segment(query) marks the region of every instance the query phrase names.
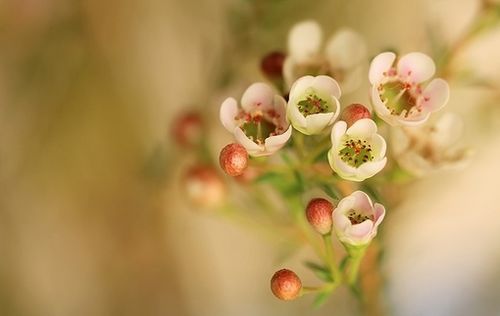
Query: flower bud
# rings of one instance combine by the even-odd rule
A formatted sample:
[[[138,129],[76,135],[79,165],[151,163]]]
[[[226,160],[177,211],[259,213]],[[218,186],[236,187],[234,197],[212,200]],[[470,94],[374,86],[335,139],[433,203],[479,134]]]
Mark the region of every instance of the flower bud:
[[[286,56],[283,52],[275,51],[268,54],[262,58],[261,63],[261,69],[265,76],[270,79],[274,79],[281,78],[282,76],[283,64]]]
[[[353,103],[345,108],[342,112],[340,119],[341,120],[346,122],[348,127],[349,127],[357,121],[364,118],[371,118],[371,114],[369,110],[363,105],[361,104]]]
[[[294,300],[299,296],[302,286],[301,279],[292,271],[287,269],[283,269],[276,272],[273,276],[271,280],[271,289],[274,295],[278,298],[282,300]]]
[[[236,143],[233,143],[226,146],[221,150],[219,158],[220,166],[225,172],[227,174],[234,177],[243,174],[248,165],[248,153],[244,147],[240,144]]]
[[[313,228],[319,233],[323,235],[330,233],[332,228],[332,218],[333,206],[331,202],[325,199],[321,198],[315,198],[308,203],[306,210],[306,216],[308,221]]]
[[[218,206],[223,201],[225,193],[225,186],[220,176],[212,166],[197,165],[188,169],[183,179],[183,186],[188,199],[196,206],[209,208]]]
[[[190,147],[199,144],[202,138],[203,134],[204,125],[203,121],[201,117],[198,113],[194,112],[188,112],[180,115],[175,121],[172,130],[172,134],[175,142],[179,145],[183,147]]]

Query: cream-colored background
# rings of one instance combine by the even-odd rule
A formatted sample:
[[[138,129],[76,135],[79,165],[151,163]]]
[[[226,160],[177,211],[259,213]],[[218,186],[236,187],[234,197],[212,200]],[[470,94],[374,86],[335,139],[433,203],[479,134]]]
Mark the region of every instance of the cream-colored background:
[[[202,104],[216,121],[217,104],[226,94],[239,94],[246,83],[259,79],[257,54],[285,46],[286,31],[295,22],[305,18],[316,18],[328,34],[341,26],[349,26],[364,34],[371,54],[392,46],[403,52],[415,50],[430,52],[427,32],[443,36],[444,41],[453,42],[466,27],[479,5],[477,0],[365,1],[278,1],[275,7],[258,0],[254,10],[249,1],[213,0],[181,1],[119,1],[5,0],[0,3],[0,211],[0,314],[7,315],[348,315],[352,313],[353,301],[343,289],[322,309],[312,310],[308,298],[285,304],[271,296],[268,286],[270,274],[282,265],[276,262],[277,243],[215,216],[194,212],[179,198],[178,173],[184,163],[169,149],[168,171],[162,179],[145,174],[143,167],[152,151],[160,145],[172,150],[167,134],[174,112],[191,104]],[[467,126],[465,139],[477,152],[467,170],[435,174],[411,188],[402,208],[386,217],[387,260],[383,268],[387,274],[389,303],[395,315],[499,315],[500,209],[498,201],[500,104],[488,101],[494,92],[452,86],[452,95],[448,108],[464,115]],[[479,38],[466,50],[456,66],[468,65],[500,84],[500,28]],[[227,61],[237,62],[240,80],[224,93],[214,91],[214,79]],[[255,26],[245,32],[246,40],[235,38],[227,18],[239,19],[242,12],[246,19],[239,22]],[[301,267],[300,259],[309,255],[307,250],[285,262],[310,280],[314,279]],[[220,128],[211,136],[215,147],[223,145],[229,138]],[[367,100],[367,81],[359,94],[345,98],[343,102]],[[279,8],[272,12],[264,11],[268,7]],[[249,45],[247,51],[236,45]]]

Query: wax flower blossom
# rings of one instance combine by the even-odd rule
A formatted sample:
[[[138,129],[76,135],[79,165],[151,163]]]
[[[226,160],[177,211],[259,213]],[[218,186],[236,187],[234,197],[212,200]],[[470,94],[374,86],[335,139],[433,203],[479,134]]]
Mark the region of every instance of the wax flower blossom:
[[[395,157],[402,168],[417,176],[422,176],[438,170],[458,168],[465,166],[469,160],[471,152],[468,148],[461,147],[457,144],[462,136],[463,132],[463,122],[457,114],[447,112],[435,121],[426,123],[425,125],[417,127],[407,127],[391,131],[391,147]]]
[[[339,239],[344,245],[357,247],[367,245],[376,236],[378,227],[384,218],[385,214],[385,207],[377,203],[373,204],[371,200],[367,194],[361,191],[357,191],[339,201],[338,205],[334,210],[332,216],[334,229]]]
[[[305,76],[298,79],[293,85],[290,91],[287,109],[287,116],[294,128],[306,135],[318,134],[322,132],[329,126],[333,124],[340,112],[340,108],[339,99],[341,95],[341,91],[337,82],[332,77],[321,75],[316,77],[310,76]]]
[[[362,181],[374,175],[383,169],[387,162],[386,153],[386,143],[383,137],[377,134],[377,127],[374,121],[365,117],[355,122],[351,127],[347,128],[347,123],[343,121],[338,122],[332,127],[331,136],[332,147],[328,153],[328,158],[331,168],[341,177],[347,180],[354,181]]]
[[[331,36],[326,42],[324,49],[322,49],[323,39],[322,30],[318,23],[312,20],[308,20],[296,24],[290,31],[288,37],[288,55],[283,65],[283,76],[288,87],[290,87],[297,78],[306,75],[320,75],[322,74],[331,76],[338,80],[345,92],[352,92],[360,85],[365,67],[364,60],[366,60],[366,47],[364,42],[360,35],[354,31],[346,28],[341,29]]]
[[[429,117],[431,113],[440,109],[449,101],[449,86],[445,80],[437,78],[424,85],[435,73],[435,65],[432,59],[423,53],[415,52],[402,56],[394,66],[396,54],[389,52],[385,52],[376,56],[371,63],[369,71],[369,79],[372,85],[371,97],[374,109],[378,116],[392,126],[413,126],[423,124]]]
[[[249,155],[254,156],[267,156],[272,154],[284,146],[291,136],[292,129],[286,118],[286,102],[283,97],[274,93],[271,87],[264,83],[253,83],[244,93],[241,100],[241,108],[238,107],[237,101],[233,98],[227,98],[222,104],[220,110],[220,119],[225,128],[230,132],[234,134],[236,141],[242,145],[247,150]]]

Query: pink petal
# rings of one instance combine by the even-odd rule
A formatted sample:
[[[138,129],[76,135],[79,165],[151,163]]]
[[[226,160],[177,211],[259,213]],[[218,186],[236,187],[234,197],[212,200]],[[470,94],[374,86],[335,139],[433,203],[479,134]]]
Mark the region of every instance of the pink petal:
[[[374,228],[373,223],[371,220],[367,220],[359,224],[354,225],[351,227],[347,229],[346,234],[350,235],[352,237],[350,238],[361,239],[364,237],[369,236],[373,229]]]
[[[427,80],[433,76],[435,72],[435,65],[432,59],[428,56],[422,53],[418,52],[415,52],[404,55],[399,61],[397,67],[398,75],[406,78],[407,81],[415,83],[419,83]]]
[[[284,98],[278,95],[275,95],[274,100],[274,109],[277,115],[279,115],[279,120],[278,118],[279,124],[280,126],[284,126],[288,125],[287,117],[286,112],[286,104],[287,104]]]
[[[219,116],[220,120],[223,125],[229,132],[233,133],[233,132],[236,127],[236,125],[235,118],[238,113],[238,109],[237,102],[234,98],[227,98],[222,104],[220,109]]]
[[[385,216],[385,207],[382,205],[378,203],[375,203],[374,206],[375,217],[374,215],[375,223],[375,227],[376,227],[381,223]]]
[[[369,80],[372,85],[379,83],[384,77],[384,72],[387,72],[392,66],[397,56],[392,52],[385,52],[376,56],[372,61],[370,65],[369,74]]]
[[[242,97],[241,102],[242,107],[246,112],[250,112],[260,108],[263,111],[270,110],[273,108],[273,104],[275,92],[273,90],[270,86],[264,83],[254,83],[245,91]]]
[[[288,54],[294,59],[299,62],[304,62],[315,56],[319,51],[322,41],[322,37],[323,37],[321,28],[318,23],[312,20],[308,20],[296,24],[290,31],[288,37]]]
[[[373,206],[370,198],[367,194],[362,191],[356,191],[349,195],[355,199],[355,203],[352,207],[356,210],[360,210],[364,212],[368,212],[370,215],[372,212]]]
[[[433,112],[438,110],[442,108],[448,102],[449,98],[449,87],[448,83],[444,80],[439,78],[436,78],[429,83],[424,90],[420,99],[420,103],[425,111]]]
[[[319,92],[324,92],[338,99],[341,95],[341,90],[339,85],[336,80],[329,76],[321,75],[315,77],[311,84],[311,86]]]

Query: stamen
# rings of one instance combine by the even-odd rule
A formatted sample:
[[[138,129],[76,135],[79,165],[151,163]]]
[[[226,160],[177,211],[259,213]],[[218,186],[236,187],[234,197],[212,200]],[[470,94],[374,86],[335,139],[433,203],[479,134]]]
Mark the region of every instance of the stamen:
[[[368,215],[363,214],[359,213],[355,210],[350,210],[347,214],[347,216],[350,221],[352,225],[354,225],[362,223],[367,220],[369,220],[374,221],[374,216],[370,214]]]
[[[372,150],[371,145],[366,140],[354,139],[349,139],[344,142],[344,147],[339,151],[339,155],[343,161],[352,166],[357,168],[366,162],[371,161],[374,159],[373,155],[371,154]]]

